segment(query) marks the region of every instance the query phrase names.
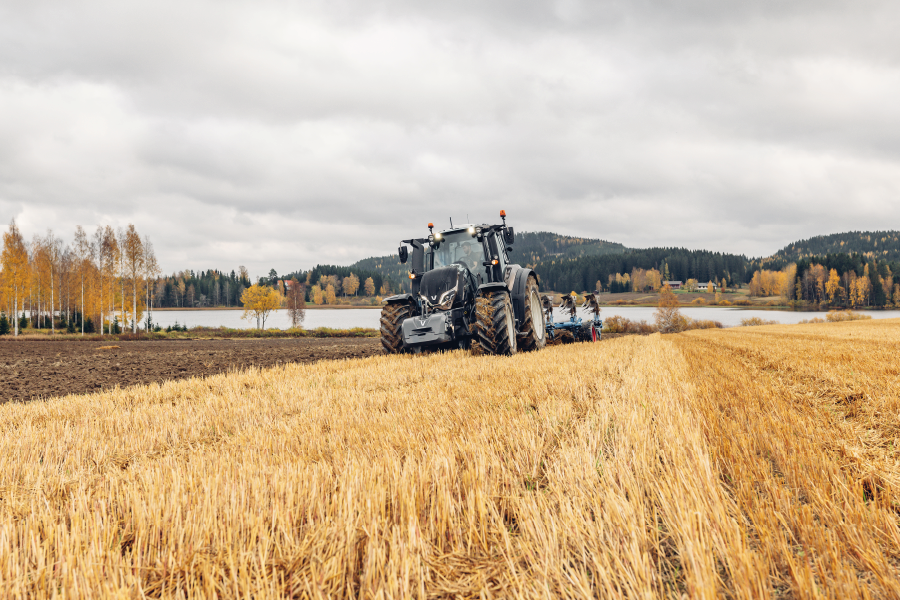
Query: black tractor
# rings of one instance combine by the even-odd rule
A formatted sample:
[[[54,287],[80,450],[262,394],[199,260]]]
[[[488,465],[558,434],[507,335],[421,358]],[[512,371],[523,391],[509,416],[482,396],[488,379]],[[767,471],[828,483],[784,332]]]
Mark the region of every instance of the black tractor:
[[[476,354],[512,355],[520,351],[538,350],[546,345],[546,330],[538,277],[534,270],[509,263],[509,256],[515,237],[513,228],[506,225],[506,211],[501,211],[502,225],[468,225],[435,232],[432,224],[428,223],[429,235],[425,238],[403,240],[399,252],[400,263],[406,263],[411,256],[407,245],[412,246],[410,277],[412,293],[395,295],[386,299],[381,316],[381,340],[386,353],[420,353],[424,351],[470,348]]]

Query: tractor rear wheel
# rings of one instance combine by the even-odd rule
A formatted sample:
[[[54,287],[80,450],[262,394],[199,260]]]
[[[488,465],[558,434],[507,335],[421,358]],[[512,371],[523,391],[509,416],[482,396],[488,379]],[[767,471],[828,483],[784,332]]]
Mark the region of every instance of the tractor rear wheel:
[[[514,355],[517,351],[514,315],[509,295],[503,292],[489,292],[476,299],[474,333],[471,346],[474,354]]]
[[[524,301],[524,316],[521,335],[518,341],[519,348],[524,351],[530,351],[539,350],[545,347],[547,340],[545,319],[537,281],[534,276],[529,276],[526,285]]]
[[[380,323],[381,342],[385,352],[391,354],[401,353],[404,349],[402,335],[402,322],[413,315],[413,310],[410,304],[389,304],[382,308]]]

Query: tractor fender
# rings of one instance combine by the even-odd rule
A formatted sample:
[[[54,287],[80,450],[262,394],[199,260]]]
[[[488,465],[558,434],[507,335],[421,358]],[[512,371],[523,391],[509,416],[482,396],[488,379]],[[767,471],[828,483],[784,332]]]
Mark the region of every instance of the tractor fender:
[[[521,323],[525,319],[526,300],[525,296],[528,277],[533,276],[539,285],[540,282],[537,273],[531,269],[513,265],[514,268],[509,279],[509,286],[511,298],[516,319]]]
[[[494,282],[490,283],[485,283],[478,286],[477,290],[476,295],[481,295],[487,292],[503,291],[508,293],[508,290],[506,284],[502,282]]]
[[[414,304],[415,302],[413,296],[410,294],[399,294],[387,298],[382,301],[388,304],[397,304],[401,303],[408,304]]]

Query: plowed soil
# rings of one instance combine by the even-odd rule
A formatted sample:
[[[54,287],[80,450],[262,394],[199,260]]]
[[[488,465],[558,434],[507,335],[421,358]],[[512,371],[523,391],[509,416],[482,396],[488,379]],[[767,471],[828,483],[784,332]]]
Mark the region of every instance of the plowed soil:
[[[97,391],[110,388],[210,375],[251,366],[266,367],[287,363],[306,363],[320,360],[365,357],[382,352],[379,338],[295,338],[291,339],[243,339],[99,342],[24,340],[0,340],[0,402],[21,401]]]

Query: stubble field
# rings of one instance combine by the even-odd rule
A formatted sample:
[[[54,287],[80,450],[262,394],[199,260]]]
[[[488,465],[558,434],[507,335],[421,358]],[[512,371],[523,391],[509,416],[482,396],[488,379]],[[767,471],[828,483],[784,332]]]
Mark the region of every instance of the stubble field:
[[[9,596],[290,597],[639,597],[643,598],[900,597],[900,464],[896,445],[900,426],[900,321],[880,321],[695,331],[671,336],[629,336],[598,344],[575,344],[510,358],[470,356],[460,352],[438,355],[370,358],[276,367],[31,403],[0,405],[0,578]]]

